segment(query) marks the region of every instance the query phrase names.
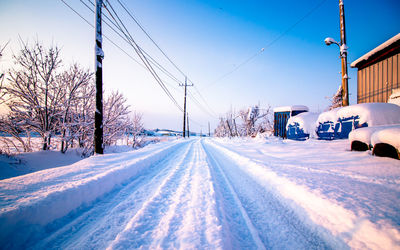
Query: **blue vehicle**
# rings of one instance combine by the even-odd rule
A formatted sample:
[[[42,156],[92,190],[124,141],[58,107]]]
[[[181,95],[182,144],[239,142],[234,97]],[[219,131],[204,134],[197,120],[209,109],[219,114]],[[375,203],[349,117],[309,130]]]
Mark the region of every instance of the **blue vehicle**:
[[[327,140],[331,140],[335,139],[339,130],[340,124],[337,123],[337,111],[339,110],[338,108],[325,112],[321,113],[318,118],[316,124],[317,122],[316,129],[316,133],[318,137],[318,139]]]
[[[303,141],[308,139],[311,137],[315,137],[315,132],[316,128],[315,124],[318,117],[318,114],[309,112],[304,112],[296,116],[290,118],[287,125],[287,138],[290,139],[294,140]]]
[[[357,128],[385,125],[396,124],[400,123],[400,106],[388,103],[362,103],[335,109],[327,112],[322,113],[318,119],[317,132],[319,139],[329,140],[338,139],[346,139],[349,137],[349,133]]]

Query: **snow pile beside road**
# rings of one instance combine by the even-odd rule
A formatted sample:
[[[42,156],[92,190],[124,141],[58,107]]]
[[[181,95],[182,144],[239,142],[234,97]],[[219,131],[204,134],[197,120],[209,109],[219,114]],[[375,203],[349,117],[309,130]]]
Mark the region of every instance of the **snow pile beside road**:
[[[226,148],[225,145],[209,142],[209,144],[235,162],[242,171],[268,190],[273,192],[283,202],[289,206],[311,227],[318,225],[327,230],[320,229],[318,233],[336,248],[344,248],[343,242],[356,249],[375,249],[379,248],[384,249],[394,249],[398,247],[400,240],[400,230],[384,220],[374,221],[370,221],[367,216],[355,212],[339,204],[334,200],[328,199],[319,193],[314,191],[306,186],[298,184],[286,178],[280,176],[270,168],[279,168],[283,165],[287,165],[287,162],[278,164],[270,162],[266,165],[255,161],[243,155]]]
[[[30,227],[35,227],[35,225],[43,226],[53,221],[66,215],[70,212],[84,204],[89,204],[122,183],[135,176],[143,170],[156,162],[161,160],[169,154],[179,148],[183,141],[176,141],[164,143],[154,144],[142,149],[122,154],[115,154],[96,156],[85,159],[72,165],[53,169],[49,169],[21,176],[0,181],[0,233],[0,246],[10,237],[17,233],[22,237],[29,237],[23,234],[29,234]],[[23,229],[27,232],[22,233],[15,231]]]

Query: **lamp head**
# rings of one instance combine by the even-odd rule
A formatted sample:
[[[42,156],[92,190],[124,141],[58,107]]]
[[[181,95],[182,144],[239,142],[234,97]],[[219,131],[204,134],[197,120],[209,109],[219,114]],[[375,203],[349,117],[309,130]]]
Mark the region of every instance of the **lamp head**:
[[[324,41],[327,46],[328,46],[334,43],[335,44],[339,44],[332,38],[329,37],[324,40]]]

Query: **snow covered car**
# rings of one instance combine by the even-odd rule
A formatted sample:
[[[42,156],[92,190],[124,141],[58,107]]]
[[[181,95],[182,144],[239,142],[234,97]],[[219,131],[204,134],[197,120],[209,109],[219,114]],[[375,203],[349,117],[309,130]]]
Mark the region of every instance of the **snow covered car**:
[[[348,138],[349,134],[352,130],[364,127],[370,127],[374,126],[396,124],[400,124],[400,106],[394,104],[388,103],[364,103],[360,104],[357,104],[341,108],[337,113],[338,122],[340,125],[334,137],[340,139]]]
[[[316,133],[319,139],[327,140],[331,140],[335,139],[335,135],[339,126],[337,123],[337,113],[340,108],[336,108],[329,111],[324,112],[319,115],[317,120],[316,123]]]
[[[358,151],[365,151],[373,148],[373,154],[379,156],[385,156],[397,159],[399,159],[400,141],[400,124],[396,124],[394,125],[387,125],[383,126],[367,127],[354,130],[349,134],[349,140],[351,144],[351,150]]]
[[[316,136],[315,129],[316,131],[316,126],[315,126],[317,118],[318,118],[319,114],[311,112],[305,112],[289,118],[286,128],[287,130],[287,138],[289,139],[302,141],[310,138],[315,138]]]
[[[389,103],[362,103],[332,110],[321,114],[317,122],[317,134],[320,139],[330,140],[335,139],[344,139],[349,137],[349,133],[354,130],[359,128],[377,126],[383,125],[400,124],[400,106]]]
[[[386,128],[378,131],[373,134],[372,133],[371,141],[373,148],[372,154],[373,152],[373,154],[378,156],[389,157],[397,159],[400,159],[400,125],[397,125],[399,126]]]
[[[358,151],[365,151],[373,148],[373,146],[371,140],[372,135],[376,132],[387,128],[398,127],[400,126],[400,124],[396,124],[394,125],[375,126],[373,127],[365,127],[361,128],[351,131],[349,135],[349,139],[351,146],[351,150]]]

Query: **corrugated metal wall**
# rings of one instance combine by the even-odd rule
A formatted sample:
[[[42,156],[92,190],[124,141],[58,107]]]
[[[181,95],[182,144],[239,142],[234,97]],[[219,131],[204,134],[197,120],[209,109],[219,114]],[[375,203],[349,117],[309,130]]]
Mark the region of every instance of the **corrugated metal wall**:
[[[357,103],[383,102],[387,102],[388,98],[391,94],[393,89],[400,88],[400,54],[396,54],[384,60],[378,62],[369,66],[358,71],[357,82],[358,82],[357,99]]]

